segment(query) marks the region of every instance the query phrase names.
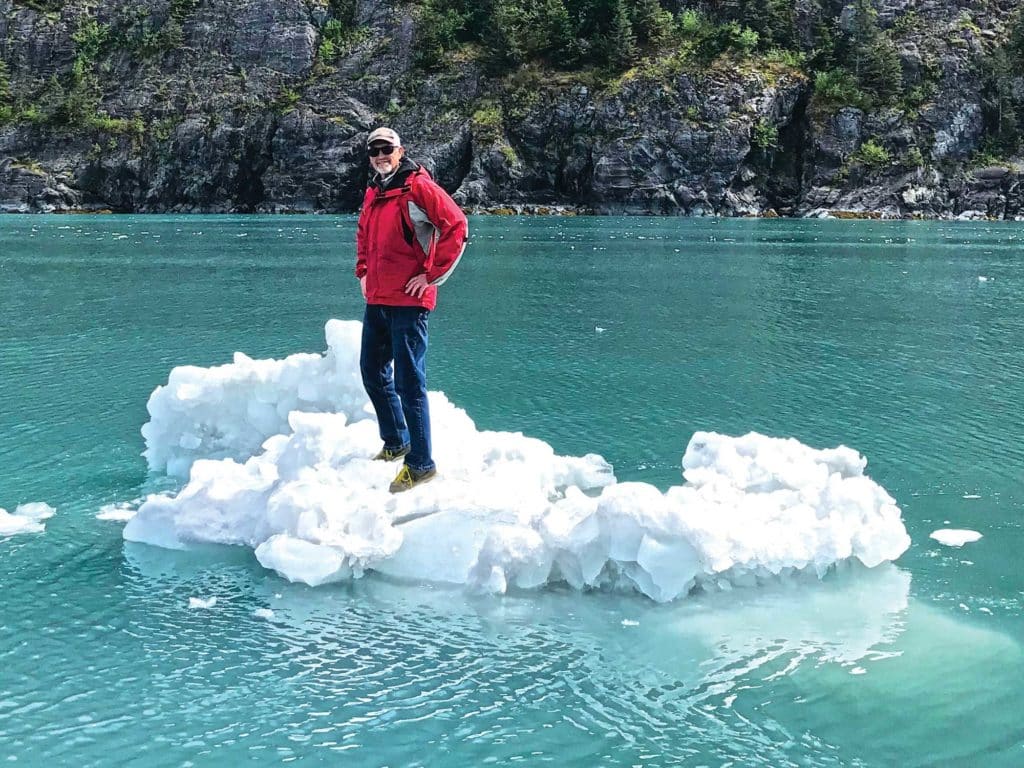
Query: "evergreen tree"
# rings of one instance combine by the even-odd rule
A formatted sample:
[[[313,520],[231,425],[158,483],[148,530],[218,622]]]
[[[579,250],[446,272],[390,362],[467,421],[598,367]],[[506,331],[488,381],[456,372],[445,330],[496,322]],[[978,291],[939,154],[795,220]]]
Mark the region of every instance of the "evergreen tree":
[[[538,25],[546,29],[546,38],[544,48],[540,51],[556,65],[565,69],[578,64],[582,52],[567,8],[562,0],[543,0],[538,15]]]
[[[657,45],[663,42],[671,32],[674,20],[670,12],[661,7],[659,0],[637,0],[632,13],[632,26],[639,43]]]
[[[842,62],[854,73],[860,87],[885,101],[899,94],[902,86],[902,72],[897,52],[893,43],[879,28],[877,22],[877,13],[872,6],[870,0],[857,0],[854,5],[855,13],[852,29],[843,36],[837,51]]]
[[[758,32],[764,49],[796,47],[797,39],[793,0],[748,0],[746,9],[742,23]]]
[[[1017,112],[1018,105],[1014,97],[1013,81],[1014,77],[1012,57],[1007,47],[996,49],[985,61],[986,77],[982,92],[982,104],[986,127],[992,142],[997,148],[1012,151],[1016,149],[1019,141],[1019,126]]]
[[[414,42],[414,58],[418,66],[427,70],[439,68],[447,51],[454,49],[460,32],[465,28],[466,20],[456,3],[451,3],[446,0],[425,0],[420,11],[420,22],[417,26],[416,38]]]
[[[1009,36],[1006,48],[1014,73],[1019,76],[1024,76],[1024,9],[1017,11],[1010,21],[1009,26]]]
[[[636,39],[624,0],[617,0],[607,37],[608,42],[607,55],[607,63],[615,69],[622,70],[632,65],[636,54]]]
[[[985,80],[982,92],[982,104],[989,147],[999,151],[1012,153],[1022,146],[1021,130],[1024,126],[1024,100],[1020,99],[1015,84],[1016,79],[1024,77],[1024,11],[1019,11],[1010,21],[1008,38],[1005,45],[995,49],[984,61]]]

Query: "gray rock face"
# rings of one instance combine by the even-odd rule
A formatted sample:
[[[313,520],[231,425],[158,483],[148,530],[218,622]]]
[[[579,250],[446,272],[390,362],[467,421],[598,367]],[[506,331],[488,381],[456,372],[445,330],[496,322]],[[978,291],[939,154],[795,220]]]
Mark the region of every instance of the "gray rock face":
[[[354,210],[360,205],[367,176],[365,157],[365,137],[371,123],[370,115],[359,104],[353,104],[353,123],[343,123],[326,120],[305,109],[296,111],[279,119],[269,146],[268,163],[262,174],[253,169],[253,184],[262,184],[260,199],[253,201],[258,209],[271,211]]]
[[[264,68],[289,76],[303,76],[311,68],[318,44],[319,34],[307,3],[302,0],[210,0],[200,4],[186,27],[188,45],[196,51],[219,54],[241,68]]]
[[[72,126],[24,119],[0,128],[0,210],[247,211],[351,211],[359,207],[367,175],[364,138],[375,125],[392,124],[404,137],[409,150],[468,209],[562,207],[605,213],[701,215],[829,215],[838,211],[890,216],[1019,216],[1024,208],[1020,168],[1013,164],[971,171],[969,160],[983,141],[984,123],[978,68],[986,33],[960,19],[968,0],[879,0],[880,23],[890,25],[911,9],[924,21],[896,40],[904,82],[928,95],[917,110],[866,111],[819,104],[806,77],[796,70],[715,64],[707,70],[657,75],[628,74],[601,88],[526,70],[498,81],[472,61],[455,62],[428,76],[412,67],[417,15],[398,0],[356,0],[353,18],[360,28],[331,60],[320,56],[322,30],[333,12],[327,0],[134,0],[67,0],[58,13],[41,13],[9,0],[0,0],[0,53],[20,104],[67,98],[71,68],[79,52],[74,34],[96,19],[108,35],[89,71],[100,86],[80,95],[96,115]],[[821,20],[843,19],[845,3],[802,0],[795,5],[798,37],[808,49],[817,44]],[[993,20],[1005,19],[1013,0],[991,0]]]
[[[936,108],[929,114],[929,119],[938,126],[934,135],[934,143],[931,154],[934,160],[953,159],[965,159],[979,146],[983,128],[981,107],[977,102],[961,102],[942,108]]]

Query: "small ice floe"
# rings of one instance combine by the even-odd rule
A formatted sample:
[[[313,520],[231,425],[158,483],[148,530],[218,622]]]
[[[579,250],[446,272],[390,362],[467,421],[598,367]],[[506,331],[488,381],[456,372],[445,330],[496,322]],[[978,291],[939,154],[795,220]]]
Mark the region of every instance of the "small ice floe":
[[[972,500],[980,499],[982,495],[978,494],[964,494],[962,497],[963,499]]]
[[[984,283],[984,282],[988,282],[992,279],[987,276],[978,276],[978,281]]]
[[[22,533],[37,533],[45,531],[45,525],[42,521],[53,516],[57,512],[54,508],[43,502],[33,502],[24,504],[18,506],[13,514],[9,513],[4,509],[0,507],[0,536],[7,536]]]
[[[632,627],[639,626],[640,622],[634,620],[626,619],[622,619],[621,625],[625,627]]]
[[[105,505],[99,510],[95,516],[97,520],[120,522],[126,522],[134,517],[137,512],[137,506],[141,501],[141,499],[134,502],[119,502]]]
[[[959,529],[940,529],[930,533],[931,538],[946,546],[959,547],[965,544],[975,542],[982,538],[982,534],[973,530]]]
[[[189,609],[206,609],[213,608],[217,602],[217,597],[202,598],[190,597],[189,600]]]
[[[273,620],[275,615],[272,609],[266,608],[258,608],[253,611],[253,617],[266,620]]]
[[[595,328],[595,332],[598,333],[604,333],[607,329],[603,327],[597,326]]]

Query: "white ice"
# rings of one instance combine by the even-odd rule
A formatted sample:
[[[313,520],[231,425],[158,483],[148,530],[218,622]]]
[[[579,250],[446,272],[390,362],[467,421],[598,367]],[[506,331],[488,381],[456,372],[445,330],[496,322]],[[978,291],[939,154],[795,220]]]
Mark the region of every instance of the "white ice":
[[[189,597],[189,607],[192,609],[209,609],[214,607],[217,602],[217,597],[202,598],[194,597]]]
[[[973,530],[963,529],[940,529],[930,533],[930,538],[935,540],[944,545],[954,547],[960,547],[965,544],[975,542],[982,538],[982,534]]]
[[[0,507],[0,536],[8,536],[20,533],[37,533],[45,531],[45,525],[43,521],[53,516],[57,512],[54,508],[43,502],[32,502],[17,506],[13,514],[9,513],[4,509]]]
[[[125,539],[181,549],[193,542],[214,542],[252,547],[259,562],[287,579],[313,585],[359,577],[369,569],[400,579],[464,584],[473,591],[498,593],[561,582],[578,589],[596,588],[640,591],[658,602],[676,599],[696,588],[726,590],[799,574],[821,575],[839,562],[858,561],[869,567],[898,558],[910,544],[895,500],[863,473],[867,461],[850,447],[816,450],[793,440],[750,434],[736,438],[703,431],[693,435],[681,462],[685,483],[662,492],[648,483],[617,483],[610,466],[598,455],[558,457],[550,445],[518,433],[481,431],[440,392],[429,393],[439,478],[407,493],[392,495],[387,490],[397,466],[370,460],[380,441],[358,374],[359,323],[329,321],[326,355],[298,354],[282,360],[254,360],[237,353],[233,364],[212,368],[177,368],[149,400],[150,421],[143,429],[151,468],[189,477],[179,494],[150,496],[124,528]]]
[[[137,506],[142,500],[140,499],[134,502],[121,502],[104,505],[97,513],[95,517],[99,520],[119,522],[126,522],[134,517],[137,513]]]

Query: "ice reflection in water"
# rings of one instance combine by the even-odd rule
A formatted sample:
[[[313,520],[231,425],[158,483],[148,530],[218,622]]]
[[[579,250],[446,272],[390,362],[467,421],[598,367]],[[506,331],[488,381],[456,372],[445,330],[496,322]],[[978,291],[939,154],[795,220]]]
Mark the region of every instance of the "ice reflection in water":
[[[807,751],[807,738],[792,727],[793,707],[778,718],[762,714],[781,694],[799,699],[801,675],[821,676],[823,668],[844,681],[858,665],[869,671],[857,680],[871,679],[889,654],[898,653],[908,611],[910,576],[895,566],[840,574],[821,583],[791,584],[658,606],[637,597],[552,591],[494,598],[472,598],[460,591],[391,583],[373,576],[349,585],[314,590],[262,575],[247,552],[222,547],[181,553],[126,543],[127,608],[110,654],[94,662],[104,670],[69,682],[61,718],[72,730],[45,727],[27,737],[31,742],[64,743],[77,754],[102,754],[101,741],[63,739],[86,725],[75,722],[79,709],[132,743],[129,748],[164,758],[189,759],[206,754],[222,759],[279,758],[315,749],[351,751],[360,762],[429,766],[437,755],[456,754],[464,765],[518,758],[584,765],[604,761],[668,765],[700,759],[783,766]],[[75,690],[96,678],[120,681],[104,693]],[[210,610],[189,609],[191,598],[219,598]],[[272,608],[273,619],[253,617],[256,608]],[[160,612],[136,612],[135,605],[161,605]],[[947,620],[947,637],[965,631]],[[825,753],[820,764],[840,764]],[[928,623],[936,617],[917,606]]]

